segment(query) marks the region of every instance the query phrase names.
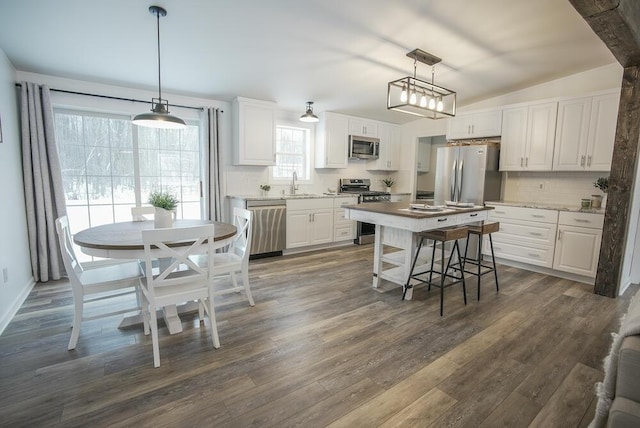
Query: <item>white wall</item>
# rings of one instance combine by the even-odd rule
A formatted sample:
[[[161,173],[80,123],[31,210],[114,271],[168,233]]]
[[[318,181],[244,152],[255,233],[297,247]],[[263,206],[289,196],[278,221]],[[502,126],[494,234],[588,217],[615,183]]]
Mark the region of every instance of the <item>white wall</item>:
[[[27,296],[34,284],[30,264],[23,185],[20,134],[17,90],[15,86],[16,72],[2,50],[0,50],[0,114],[2,138],[0,150],[0,197],[3,207],[0,211],[0,333],[4,330]],[[7,269],[8,281],[4,283],[2,269]]]

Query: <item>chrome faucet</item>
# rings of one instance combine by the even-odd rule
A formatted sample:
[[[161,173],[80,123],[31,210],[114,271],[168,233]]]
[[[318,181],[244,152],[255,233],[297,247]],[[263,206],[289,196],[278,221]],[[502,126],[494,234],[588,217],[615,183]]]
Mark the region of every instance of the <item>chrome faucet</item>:
[[[298,186],[296,182],[298,178],[297,173],[296,171],[293,171],[292,180],[291,184],[290,193],[291,195],[295,195],[296,191],[297,189],[298,191]]]

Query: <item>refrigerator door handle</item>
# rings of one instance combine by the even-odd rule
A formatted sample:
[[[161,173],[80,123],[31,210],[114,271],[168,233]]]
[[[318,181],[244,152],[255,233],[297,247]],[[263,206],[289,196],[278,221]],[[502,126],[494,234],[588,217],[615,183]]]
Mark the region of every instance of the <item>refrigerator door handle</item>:
[[[454,160],[451,177],[451,184],[450,197],[450,201],[456,201],[457,176],[456,172],[457,168],[457,160],[458,159]]]
[[[458,193],[458,200],[455,201],[458,202],[464,202],[460,199],[462,199],[463,177],[464,173],[463,166],[463,161],[461,158],[459,168]]]

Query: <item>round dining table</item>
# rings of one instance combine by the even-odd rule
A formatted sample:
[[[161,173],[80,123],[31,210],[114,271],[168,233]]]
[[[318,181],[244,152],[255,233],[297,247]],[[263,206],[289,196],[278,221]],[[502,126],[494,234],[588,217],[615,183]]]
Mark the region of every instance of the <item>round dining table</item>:
[[[121,259],[134,259],[143,260],[145,256],[141,230],[154,228],[153,219],[143,221],[132,221],[101,225],[82,230],[73,236],[74,243],[79,246],[82,252],[88,255],[104,258]],[[230,243],[237,232],[236,226],[228,223],[212,221],[191,219],[178,219],[173,222],[173,228],[197,226],[214,223],[214,246],[219,249]],[[174,305],[164,307],[163,313],[165,322],[171,335],[182,331],[182,325],[178,314],[197,310],[197,303],[188,302],[178,308]],[[121,322],[119,327],[122,328],[141,323],[142,319],[141,315],[127,317]],[[190,245],[193,241],[186,240],[172,242],[171,246]]]

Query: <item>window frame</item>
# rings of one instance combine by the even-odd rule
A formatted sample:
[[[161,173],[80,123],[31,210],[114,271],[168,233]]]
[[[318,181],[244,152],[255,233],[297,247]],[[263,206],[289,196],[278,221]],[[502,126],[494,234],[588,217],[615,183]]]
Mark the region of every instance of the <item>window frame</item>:
[[[298,177],[297,183],[304,184],[313,184],[313,169],[314,161],[313,157],[314,137],[314,126],[311,124],[306,124],[301,122],[287,121],[277,121],[275,125],[275,130],[274,134],[277,135],[277,129],[278,127],[304,130],[306,134],[306,154],[307,169],[309,172],[309,178]],[[280,178],[274,177],[274,166],[269,167],[269,183],[275,185],[285,185],[290,184],[292,177]],[[277,160],[278,156],[277,145],[277,140],[275,143],[275,159]]]

